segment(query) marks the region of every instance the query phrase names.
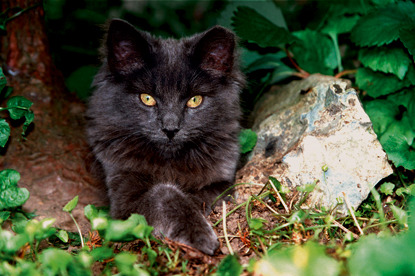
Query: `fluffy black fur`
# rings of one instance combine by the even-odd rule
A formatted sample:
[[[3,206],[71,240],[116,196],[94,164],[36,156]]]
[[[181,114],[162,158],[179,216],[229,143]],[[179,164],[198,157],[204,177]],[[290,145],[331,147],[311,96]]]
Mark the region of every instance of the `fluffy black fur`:
[[[95,91],[90,100],[87,115],[87,134],[90,145],[103,170],[111,206],[110,214],[115,218],[126,218],[132,213],[143,214],[158,235],[163,235],[196,248],[208,254],[213,254],[218,245],[217,237],[203,214],[215,198],[233,183],[239,152],[238,138],[240,110],[239,103],[239,94],[245,80],[239,69],[235,52],[236,38],[232,32],[220,26],[214,27],[203,33],[179,40],[157,38],[136,29],[127,22],[117,19],[111,21],[106,39],[104,62],[94,81]],[[187,100],[196,95],[203,96],[202,104],[194,109],[186,106]],[[151,95],[158,103],[154,106],[147,106],[139,100],[142,93]]]

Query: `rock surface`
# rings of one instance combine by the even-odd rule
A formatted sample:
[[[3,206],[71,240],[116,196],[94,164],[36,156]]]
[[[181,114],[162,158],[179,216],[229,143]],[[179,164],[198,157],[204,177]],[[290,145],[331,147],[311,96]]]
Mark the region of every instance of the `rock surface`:
[[[253,115],[254,121],[252,129],[258,134],[258,142],[250,156],[248,163],[238,172],[237,182],[266,184],[270,175],[276,178],[284,185],[294,192],[297,187],[316,182],[316,187],[305,202],[307,206],[323,206],[327,208],[333,208],[337,206],[337,210],[343,214],[347,213],[345,198],[355,210],[367,196],[370,191],[379,181],[392,173],[392,169],[387,161],[386,155],[377,139],[376,135],[373,131],[371,121],[363,109],[355,90],[350,87],[349,81],[315,74],[301,81],[295,81],[283,87],[273,89],[265,95],[256,106]],[[240,201],[246,200],[249,195],[258,193],[260,189],[255,186],[238,186],[237,190]],[[299,199],[291,198],[291,203]]]

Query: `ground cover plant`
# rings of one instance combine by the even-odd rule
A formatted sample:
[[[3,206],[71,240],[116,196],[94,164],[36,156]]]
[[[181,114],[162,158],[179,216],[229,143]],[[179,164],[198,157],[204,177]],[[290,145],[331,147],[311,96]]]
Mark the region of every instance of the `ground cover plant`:
[[[107,209],[88,205],[82,210],[92,226],[87,234],[80,230],[74,233],[53,227],[54,218],[37,219],[35,214],[25,212],[21,206],[29,198],[29,191],[18,187],[19,173],[11,169],[0,171],[0,275],[178,275],[250,275],[415,275],[415,237],[414,202],[410,200],[415,193],[415,158],[413,149],[415,133],[415,70],[414,66],[415,42],[412,34],[415,29],[415,4],[408,1],[363,1],[306,3],[304,6],[281,3],[279,8],[272,2],[264,2],[265,9],[253,4],[233,4],[222,12],[222,21],[237,32],[244,47],[242,57],[250,83],[249,89],[244,94],[245,102],[255,102],[271,85],[305,77],[313,72],[350,78],[359,89],[364,106],[373,122],[374,128],[394,168],[394,174],[376,187],[357,210],[351,210],[348,217],[337,217],[333,210],[305,208],[288,200],[290,192],[272,177],[263,186],[261,193],[250,196],[246,202],[237,204],[233,201],[218,204],[209,218],[220,237],[222,253],[212,257],[170,240],[161,241],[151,235],[152,229],[142,216],[136,214],[124,221],[109,219]],[[11,120],[22,120],[24,134],[33,118],[30,102],[20,97],[11,97],[0,111],[8,111]],[[252,131],[246,130],[241,133],[241,153],[246,154],[254,147],[256,136]],[[11,129],[5,119],[0,119],[0,146],[6,146]],[[71,214],[78,204],[76,197],[61,209],[78,224]],[[8,98],[11,91],[1,73],[0,80],[2,100]],[[304,200],[314,187],[310,185],[296,191]],[[280,11],[288,21],[283,24],[274,18],[275,13]],[[300,20],[306,11],[311,9],[306,5],[312,5],[313,15]],[[238,183],[234,185],[254,185],[247,183]],[[253,106],[245,105],[247,112]]]

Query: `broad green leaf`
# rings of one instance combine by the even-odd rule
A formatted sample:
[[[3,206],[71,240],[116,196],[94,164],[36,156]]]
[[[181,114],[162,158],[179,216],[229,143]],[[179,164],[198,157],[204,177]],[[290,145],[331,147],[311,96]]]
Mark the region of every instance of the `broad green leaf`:
[[[394,163],[396,167],[402,166],[407,169],[411,170],[415,169],[415,152],[408,144],[407,139],[403,136],[390,136],[382,145],[390,160]]]
[[[128,252],[121,252],[115,256],[115,263],[117,267],[119,272],[124,275],[131,275],[133,268],[134,263],[136,262],[138,258],[136,254],[132,254]]]
[[[135,239],[134,231],[136,226],[140,223],[141,219],[143,216],[136,214],[132,214],[128,219],[123,221],[119,220],[111,220],[108,222],[108,226],[105,233],[105,240],[110,241],[127,241]]]
[[[363,67],[358,68],[356,76],[356,82],[358,86],[361,90],[365,90],[369,96],[376,98],[381,96],[390,94],[410,85],[411,84],[405,82],[398,79],[395,75],[382,73],[380,72],[376,72],[370,69]]]
[[[73,209],[77,206],[79,197],[77,196],[79,195],[76,196],[63,207],[63,211],[68,212],[68,213],[72,212]]]
[[[93,230],[103,230],[107,228],[109,223],[108,224],[108,219],[104,217],[95,217],[90,220],[91,224],[92,231]]]
[[[55,235],[63,242],[66,243],[68,242],[69,238],[67,231],[63,230],[59,230]]]
[[[344,15],[342,16],[336,16],[329,18],[328,22],[327,23],[321,31],[322,33],[331,34],[341,34],[346,33],[351,31],[356,24],[360,17],[359,15],[354,15],[349,17]]]
[[[77,260],[84,268],[89,269],[94,261],[93,257],[88,253],[84,251],[82,251],[76,256],[75,257]]]
[[[257,44],[262,47],[281,47],[286,44],[290,44],[296,40],[296,38],[290,34],[287,30],[281,27],[277,26],[257,12],[253,9],[245,6],[241,6],[235,13],[234,17],[232,18],[233,22],[234,29],[238,36],[241,38]]]
[[[250,151],[255,147],[257,140],[257,135],[255,132],[250,129],[245,129],[241,131],[239,135],[239,140],[241,153],[245,154],[246,153]]]
[[[414,28],[404,28],[400,29],[399,34],[401,42],[402,42],[412,56],[414,61],[415,61],[415,35],[414,37],[415,30],[415,26],[412,27]]]
[[[105,246],[101,246],[103,247],[97,247],[92,250],[91,253],[90,253],[94,260],[95,261],[101,261],[112,258],[114,256],[114,252],[113,249]]]
[[[399,38],[399,30],[406,25],[411,23],[410,14],[415,12],[415,7],[413,3],[409,2],[401,2],[397,4],[392,4],[379,10],[376,10],[361,18],[353,29],[351,34],[351,38],[353,42],[360,46],[380,46],[391,43]]]
[[[42,265],[42,269],[46,275],[67,275],[67,271],[68,267],[71,263],[73,258],[72,255],[65,251],[55,248],[48,248],[43,250],[39,258]]]
[[[26,114],[30,112],[30,108],[33,103],[27,99],[21,96],[15,96],[11,98],[7,101],[7,105],[10,116],[12,119],[17,120],[23,118]]]
[[[362,48],[359,52],[359,59],[362,63],[364,65],[375,71],[380,71],[384,73],[391,73],[397,76],[401,80],[403,80],[405,76],[412,61],[402,48],[398,48],[376,47],[370,48]]]
[[[97,208],[93,205],[90,204],[84,207],[84,214],[88,220],[92,221],[92,219],[97,217],[98,216],[98,212]]]
[[[336,51],[332,42],[327,36],[313,30],[305,29],[307,30],[300,31],[293,33],[298,39],[290,48],[294,56],[294,58],[302,69],[310,73],[319,73],[328,75],[332,75],[334,70],[338,64],[336,56]]]
[[[281,60],[282,58],[286,58],[286,54],[283,52],[279,52],[275,54],[258,55],[256,59],[249,64],[248,65],[244,71],[244,72],[248,73],[253,72],[257,70],[272,69],[274,69],[284,64]]]
[[[16,171],[11,169],[7,169],[0,172],[0,210],[12,208],[17,207],[23,205],[27,201],[29,197],[29,191],[25,188],[18,188],[17,183],[20,179],[20,174]]]
[[[380,188],[380,192],[386,195],[392,195],[393,193],[393,189],[394,191],[395,186],[394,184],[389,182],[386,182],[382,184]]]
[[[7,123],[5,119],[0,118],[0,147],[4,147],[6,144],[10,136],[10,127],[8,123]]]
[[[221,262],[218,267],[217,274],[217,276],[237,276],[241,274],[243,269],[236,256],[232,255],[227,255]]]
[[[287,248],[272,250],[254,265],[254,275],[261,275],[265,276],[278,275],[298,275],[309,276],[316,275],[325,276],[340,275],[340,264],[334,259],[326,255],[325,251],[325,247],[314,242],[309,241],[305,245],[299,246],[292,246]]]
[[[0,211],[0,225],[10,217],[11,212],[9,211]]]

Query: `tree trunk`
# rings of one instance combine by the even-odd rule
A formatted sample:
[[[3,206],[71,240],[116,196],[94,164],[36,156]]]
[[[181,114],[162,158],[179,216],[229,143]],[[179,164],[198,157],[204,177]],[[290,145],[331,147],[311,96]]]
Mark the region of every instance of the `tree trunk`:
[[[76,195],[80,196],[79,205],[84,206],[91,203],[96,204],[103,203],[98,194],[97,185],[88,172],[85,160],[90,155],[85,141],[84,130],[84,104],[79,101],[66,91],[62,75],[53,62],[50,54],[44,19],[44,12],[41,0],[1,0],[0,7],[2,12],[10,9],[7,14],[8,18],[18,11],[16,8],[29,9],[8,22],[5,35],[1,37],[1,50],[0,57],[1,65],[8,79],[8,85],[14,88],[13,95],[20,95],[26,97],[34,103],[32,109],[35,115],[34,124],[26,139],[21,136],[21,126],[13,127],[13,131],[4,153],[0,158],[0,169],[12,168],[18,170],[22,177],[19,186],[28,188],[31,197],[24,206],[28,211],[35,211],[41,217],[55,217],[57,221],[56,226],[71,230],[75,229],[68,216],[61,211],[63,206]],[[82,225],[87,225],[80,207],[73,211],[78,216]],[[3,112],[0,117],[8,117]]]

